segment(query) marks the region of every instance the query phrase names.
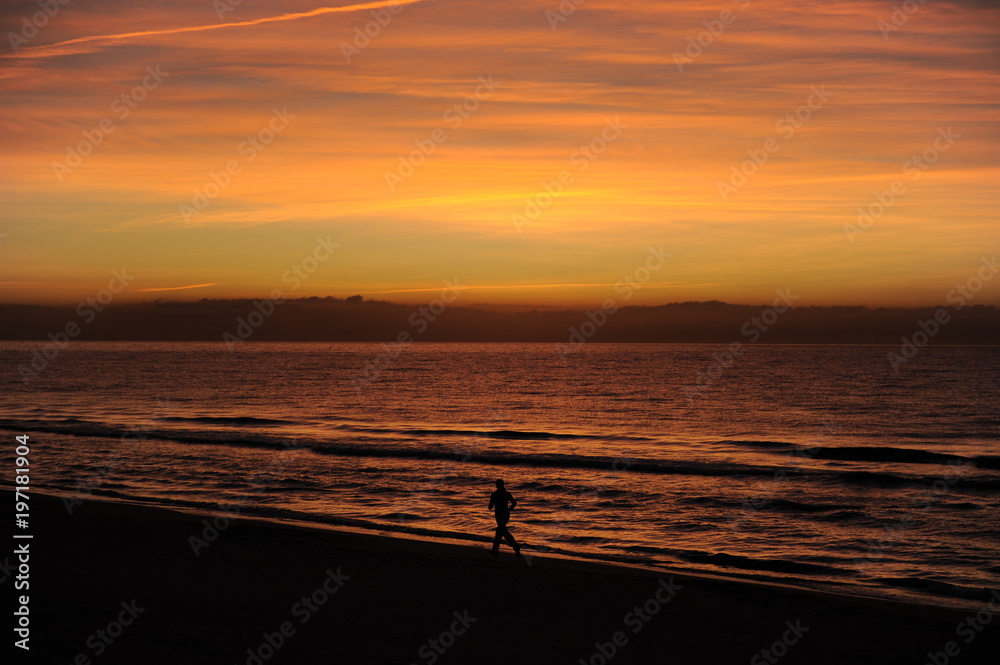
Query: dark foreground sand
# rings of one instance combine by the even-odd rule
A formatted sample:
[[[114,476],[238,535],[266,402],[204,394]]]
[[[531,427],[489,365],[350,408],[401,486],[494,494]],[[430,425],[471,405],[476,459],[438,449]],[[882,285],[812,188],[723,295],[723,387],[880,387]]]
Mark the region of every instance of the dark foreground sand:
[[[427,663],[485,665],[496,663],[699,663],[922,664],[952,640],[959,651],[947,660],[960,665],[1000,662],[1000,615],[967,643],[970,629],[955,632],[970,613],[851,598],[729,581],[672,575],[676,593],[667,592],[667,574],[535,556],[530,568],[505,549],[497,561],[478,548],[238,520],[195,557],[188,539],[202,530],[202,516],[88,500],[70,518],[59,499],[32,496],[31,590],[32,634],[30,660],[18,652],[16,661],[57,665],[74,663],[189,664],[296,663]],[[633,608],[645,605],[657,614],[640,616]],[[787,635],[789,643],[760,654]],[[134,618],[123,609],[135,601]],[[279,648],[267,645],[265,632]],[[11,579],[3,583],[11,597]]]

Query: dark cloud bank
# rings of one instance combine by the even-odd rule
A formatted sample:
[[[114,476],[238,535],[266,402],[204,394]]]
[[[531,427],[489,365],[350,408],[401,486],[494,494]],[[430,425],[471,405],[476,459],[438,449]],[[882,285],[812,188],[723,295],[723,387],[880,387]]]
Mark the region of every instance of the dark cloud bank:
[[[252,341],[395,341],[407,333],[414,342],[546,342],[567,344],[571,341],[622,342],[727,343],[735,341],[769,343],[897,344],[923,331],[930,344],[1000,344],[1000,308],[972,304],[957,310],[951,305],[916,309],[848,307],[795,307],[779,314],[765,306],[735,305],[712,301],[624,307],[611,314],[594,310],[528,310],[452,305],[436,315],[433,309],[356,298],[308,298],[288,300],[280,304],[250,300],[203,300],[195,302],[148,302],[108,306],[98,313],[87,307],[15,305],[0,305],[0,339],[46,341],[75,331],[75,340],[135,340],[220,341],[242,337]]]

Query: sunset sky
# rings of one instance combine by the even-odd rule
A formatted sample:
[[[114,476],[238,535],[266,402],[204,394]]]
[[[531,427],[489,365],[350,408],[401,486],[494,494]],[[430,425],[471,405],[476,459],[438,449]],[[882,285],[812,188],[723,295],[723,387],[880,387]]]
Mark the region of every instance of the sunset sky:
[[[60,9],[36,32],[24,26],[40,8],[35,2],[4,2],[0,18],[3,155],[0,165],[0,302],[76,303],[106,286],[114,269],[134,275],[122,300],[257,297],[288,287],[281,275],[313,254],[319,237],[340,244],[293,295],[364,296],[403,302],[428,301],[456,277],[467,302],[587,305],[614,296],[614,284],[646,262],[651,245],[672,254],[631,301],[644,304],[717,299],[735,303],[770,303],[776,288],[791,288],[801,304],[934,305],[1000,249],[1000,74],[1000,4],[929,0],[907,16],[886,1],[790,2],[582,0],[424,0],[356,5],[297,0],[283,2],[184,0],[49,3]],[[860,207],[880,210],[876,192],[890,192],[896,180],[895,200],[861,232],[850,232]],[[750,151],[763,161],[742,185],[731,177]],[[1000,278],[978,293],[976,304],[1000,304]],[[563,172],[562,193],[546,195]],[[925,153],[925,170],[906,162]],[[419,166],[398,170],[412,152]]]

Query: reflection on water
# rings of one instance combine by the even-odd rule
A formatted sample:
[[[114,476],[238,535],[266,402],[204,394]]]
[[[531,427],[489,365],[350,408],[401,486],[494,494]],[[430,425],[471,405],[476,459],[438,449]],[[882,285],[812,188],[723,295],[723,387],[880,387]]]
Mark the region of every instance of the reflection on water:
[[[897,375],[887,366],[883,347],[755,346],[690,401],[687,396],[720,347],[689,345],[587,345],[564,359],[549,345],[412,345],[364,391],[352,389],[351,381],[380,350],[373,344],[248,344],[232,355],[220,344],[81,344],[69,346],[52,366],[26,387],[11,369],[30,355],[31,345],[7,343],[0,347],[8,400],[0,413],[0,426],[38,432],[40,486],[218,509],[220,504],[247,514],[303,519],[490,542],[495,526],[486,506],[496,478],[503,477],[521,505],[512,514],[510,528],[527,552],[539,550],[738,574],[972,606],[977,597],[1000,580],[995,561],[1000,539],[1000,436],[1000,350],[992,348],[928,348]]]

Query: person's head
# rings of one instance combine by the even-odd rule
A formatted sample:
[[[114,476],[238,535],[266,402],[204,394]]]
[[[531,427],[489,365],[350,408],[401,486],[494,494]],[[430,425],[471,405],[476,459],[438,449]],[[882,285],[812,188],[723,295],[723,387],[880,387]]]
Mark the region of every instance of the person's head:
[[[501,479],[497,479],[496,481],[496,485],[497,489],[501,490],[505,489],[504,485],[504,481]]]

